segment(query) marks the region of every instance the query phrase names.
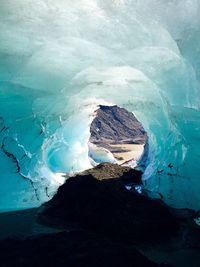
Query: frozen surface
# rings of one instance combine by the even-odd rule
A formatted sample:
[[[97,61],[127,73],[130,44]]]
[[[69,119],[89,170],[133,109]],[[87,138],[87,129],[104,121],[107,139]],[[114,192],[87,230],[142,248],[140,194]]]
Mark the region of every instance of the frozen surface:
[[[200,111],[199,87],[200,71],[200,22],[199,18],[200,4],[199,0],[114,0],[110,1],[102,0],[0,0],[0,175],[0,210],[20,209],[37,206],[51,197],[64,179],[60,173],[79,171],[91,166],[88,155],[89,126],[92,120],[92,115],[97,104],[113,103],[131,110],[143,124],[150,138],[148,166],[144,175],[148,188],[163,195],[165,201],[173,206],[200,209],[200,182],[199,178],[200,168]]]

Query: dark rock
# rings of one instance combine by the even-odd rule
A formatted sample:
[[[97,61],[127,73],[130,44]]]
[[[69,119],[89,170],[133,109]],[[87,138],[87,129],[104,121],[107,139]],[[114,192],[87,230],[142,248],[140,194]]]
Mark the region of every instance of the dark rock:
[[[152,243],[169,237],[176,233],[178,227],[176,222],[167,207],[160,202],[134,192],[130,192],[125,189],[124,185],[120,179],[112,179],[96,180],[92,174],[84,174],[69,178],[64,185],[59,188],[58,192],[51,201],[46,204],[40,216],[40,221],[48,225],[52,225],[64,227],[70,224],[74,224],[78,227],[88,229],[94,232],[103,234],[113,240],[127,242],[136,244],[145,243]],[[95,170],[98,171],[98,166]]]

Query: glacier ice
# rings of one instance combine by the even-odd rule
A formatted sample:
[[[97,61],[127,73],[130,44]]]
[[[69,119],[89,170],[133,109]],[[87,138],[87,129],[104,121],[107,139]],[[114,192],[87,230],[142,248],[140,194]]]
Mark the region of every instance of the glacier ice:
[[[0,163],[0,211],[34,207],[49,199],[64,180],[62,173],[79,171],[91,166],[88,157],[89,126],[92,119],[92,114],[97,104],[113,103],[132,111],[143,124],[149,136],[149,147],[148,164],[143,178],[148,189],[161,194],[167,203],[176,207],[184,207],[200,209],[199,153],[200,131],[199,67],[200,63],[199,49],[200,45],[200,23],[199,18],[200,4],[199,0],[114,0],[110,1],[100,0],[15,0],[1,0],[0,5]]]

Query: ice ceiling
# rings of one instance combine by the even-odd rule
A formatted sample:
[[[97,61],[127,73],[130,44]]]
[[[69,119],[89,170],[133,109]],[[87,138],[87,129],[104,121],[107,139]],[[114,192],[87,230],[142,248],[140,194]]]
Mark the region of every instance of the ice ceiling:
[[[34,207],[49,199],[64,179],[60,173],[78,171],[90,167],[87,144],[92,113],[98,104],[111,103],[117,104],[133,112],[143,124],[149,136],[150,142],[148,165],[144,174],[148,189],[161,194],[167,203],[176,207],[184,207],[200,209],[200,163],[200,111],[199,85],[200,73],[200,0],[109,0],[0,0],[0,173],[0,211]]]

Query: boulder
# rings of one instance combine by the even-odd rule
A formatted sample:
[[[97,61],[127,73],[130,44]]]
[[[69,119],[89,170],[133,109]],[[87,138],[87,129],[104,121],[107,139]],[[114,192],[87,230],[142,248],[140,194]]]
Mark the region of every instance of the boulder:
[[[174,218],[167,207],[159,201],[151,199],[146,196],[138,194],[135,190],[131,191],[126,190],[122,181],[123,174],[116,179],[110,178],[104,180],[98,172],[103,168],[106,173],[106,165],[100,167],[96,167],[92,172],[80,174],[75,177],[69,178],[64,185],[60,187],[57,193],[43,208],[39,217],[39,221],[47,225],[57,227],[66,228],[70,225],[75,225],[80,228],[87,229],[94,232],[103,234],[115,241],[123,241],[137,244],[142,243],[153,243],[173,235],[178,230],[178,226]],[[96,179],[99,175],[101,179]]]

